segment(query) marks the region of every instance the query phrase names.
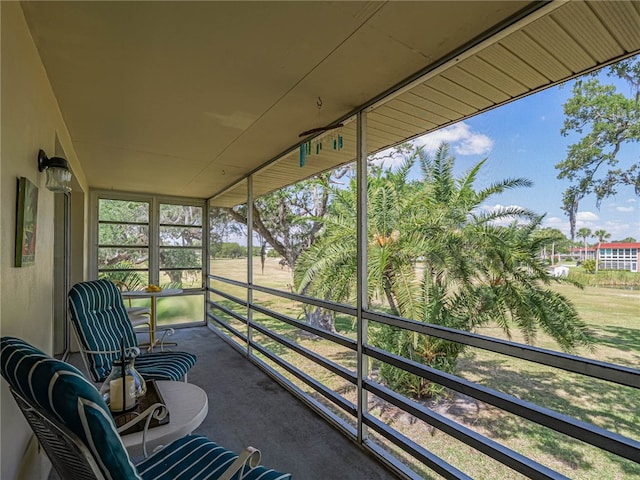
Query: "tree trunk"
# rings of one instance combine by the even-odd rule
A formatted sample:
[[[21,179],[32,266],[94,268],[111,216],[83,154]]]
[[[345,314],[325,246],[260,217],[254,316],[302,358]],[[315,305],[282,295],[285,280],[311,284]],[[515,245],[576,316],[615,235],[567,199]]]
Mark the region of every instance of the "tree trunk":
[[[321,307],[316,307],[309,311],[305,311],[305,323],[314,327],[334,333],[336,332],[333,315],[331,311],[324,309],[319,308]]]
[[[294,249],[278,240],[278,239],[264,224],[261,218],[259,209],[255,208],[254,211],[254,226],[252,230],[261,235],[265,242],[272,246],[274,250],[287,260],[292,269],[293,268],[297,260],[298,255]],[[224,208],[234,220],[245,225],[247,224],[246,217],[240,213],[230,208]]]
[[[177,284],[182,284],[182,271],[177,271],[169,270],[165,272],[169,277],[172,283]]]

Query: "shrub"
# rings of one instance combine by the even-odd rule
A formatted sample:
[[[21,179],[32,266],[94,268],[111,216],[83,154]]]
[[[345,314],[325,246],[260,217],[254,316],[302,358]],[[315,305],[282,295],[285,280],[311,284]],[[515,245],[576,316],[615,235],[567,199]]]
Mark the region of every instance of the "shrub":
[[[419,334],[388,325],[382,325],[376,328],[370,328],[370,334],[373,345],[398,355],[447,373],[454,373],[458,357],[464,349],[464,345],[434,337]],[[425,378],[410,373],[402,369],[382,362],[379,366],[380,378],[386,386],[396,391],[415,398],[430,398],[442,394],[444,387]]]
[[[596,270],[596,264],[595,260],[591,259],[590,259],[583,261],[582,265],[585,271],[590,274],[594,274]]]

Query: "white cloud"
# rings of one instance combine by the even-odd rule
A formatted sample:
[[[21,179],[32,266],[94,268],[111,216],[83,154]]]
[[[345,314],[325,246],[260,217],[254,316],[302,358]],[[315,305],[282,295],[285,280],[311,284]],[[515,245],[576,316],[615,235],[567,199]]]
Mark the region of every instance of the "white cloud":
[[[626,202],[631,203],[635,203],[637,200],[634,198],[630,198],[626,200]]]
[[[599,218],[595,213],[586,211],[584,212],[578,212],[576,217],[578,221],[587,222],[599,220]]]
[[[418,145],[423,145],[427,151],[434,152],[442,142],[449,143],[454,153],[458,155],[482,155],[487,153],[492,149],[494,142],[491,138],[483,134],[472,131],[471,127],[466,122],[461,122],[418,138],[414,142]]]
[[[615,211],[624,212],[630,212],[634,211],[634,207],[632,206],[627,207],[619,206],[615,208],[617,210]]]
[[[626,237],[630,235],[634,236],[633,233],[633,226],[627,223],[623,223],[612,221],[606,221],[604,227],[607,232],[611,234],[613,239]],[[611,242],[611,239],[607,240]]]
[[[475,134],[461,141],[460,145],[454,145],[454,151],[460,155],[481,155],[485,154],[491,150],[493,146],[493,140],[487,136],[482,134]]]
[[[562,217],[545,217],[542,225],[543,227],[554,228],[560,230],[568,238],[570,235],[569,221],[566,217],[560,218]]]
[[[493,147],[494,142],[490,137],[473,131],[469,125],[463,122],[461,122],[431,133],[414,139],[413,143],[418,146],[423,146],[426,153],[434,154],[439,146],[444,142],[449,144],[453,154],[462,156],[467,155],[480,155],[488,153]],[[383,164],[387,167],[394,168],[398,167],[405,159],[400,155],[394,156],[395,148],[389,148],[376,154],[373,161],[377,164]]]
[[[546,227],[556,228],[565,227],[568,225],[568,221],[566,218],[552,217],[547,217],[549,218],[545,218],[543,222]]]
[[[591,212],[589,221],[579,220],[576,223],[576,230],[583,227],[588,228],[594,231],[598,229],[603,229],[612,235],[612,239],[623,238],[630,235],[638,238],[640,235],[640,222],[633,224],[610,220],[603,223],[600,220],[594,223]],[[544,227],[559,228],[569,239],[570,233],[569,222],[568,217],[549,217],[544,219],[543,224]]]

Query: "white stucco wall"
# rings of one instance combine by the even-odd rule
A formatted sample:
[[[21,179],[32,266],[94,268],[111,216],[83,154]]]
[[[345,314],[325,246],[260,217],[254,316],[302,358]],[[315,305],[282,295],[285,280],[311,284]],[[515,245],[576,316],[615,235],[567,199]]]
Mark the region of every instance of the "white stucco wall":
[[[20,337],[47,352],[52,350],[53,280],[53,194],[45,188],[45,175],[37,170],[37,153],[40,148],[52,155],[55,149],[55,140],[57,136],[67,155],[76,179],[75,184],[87,192],[86,183],[43,66],[26,23],[20,4],[16,2],[0,2],[1,61],[0,70],[0,272],[0,334]],[[0,381],[0,423],[1,439],[0,476],[3,480],[47,478],[48,464],[32,440],[31,431],[10,394],[5,382]],[[14,266],[17,177],[26,177],[39,188],[35,265],[18,268]],[[81,217],[74,227],[82,231],[84,221]]]

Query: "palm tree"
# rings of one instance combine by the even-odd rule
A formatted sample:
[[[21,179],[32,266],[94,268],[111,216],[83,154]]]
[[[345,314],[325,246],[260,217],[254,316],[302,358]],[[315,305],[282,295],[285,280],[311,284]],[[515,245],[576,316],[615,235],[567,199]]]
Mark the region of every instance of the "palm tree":
[[[611,237],[611,234],[607,232],[603,229],[599,229],[594,232],[593,233],[592,237],[597,238],[598,238],[598,242],[601,243],[605,240]]]
[[[592,231],[588,228],[585,227],[581,228],[576,232],[578,237],[583,239],[584,251],[583,261],[587,259],[587,246],[586,239],[592,235]]]
[[[600,244],[605,240],[611,237],[611,234],[607,232],[603,229],[599,229],[594,232],[592,236],[596,238],[598,238],[598,248],[596,252],[595,265],[595,269],[596,273],[598,272],[599,264]]]
[[[567,351],[591,343],[591,336],[572,304],[565,297],[545,287],[552,281],[564,282],[568,280],[549,276],[538,254],[548,237],[537,234],[542,218],[525,208],[512,207],[489,210],[481,208],[489,198],[508,189],[529,186],[530,182],[524,179],[507,179],[476,192],[473,186],[484,160],[458,179],[453,174],[454,158],[448,155],[448,146],[443,144],[432,159],[417,149],[396,172],[376,168],[368,180],[368,294],[370,303],[383,306],[392,314],[425,322],[471,331],[491,321],[498,323],[509,336],[513,326],[520,330],[528,342],[533,342],[539,328],[549,334]],[[294,273],[294,286],[300,291],[336,301],[356,301],[356,194],[355,181],[348,188],[335,190],[322,233],[316,242],[299,257]],[[464,347],[459,344],[387,326],[371,328],[373,343],[395,353],[447,371],[453,371],[458,356]],[[388,366],[381,366],[380,375],[393,387],[419,396],[432,394],[438,390],[424,379],[415,377]],[[422,174],[421,180],[410,181],[408,175],[417,161]],[[421,275],[416,265],[425,267]]]

